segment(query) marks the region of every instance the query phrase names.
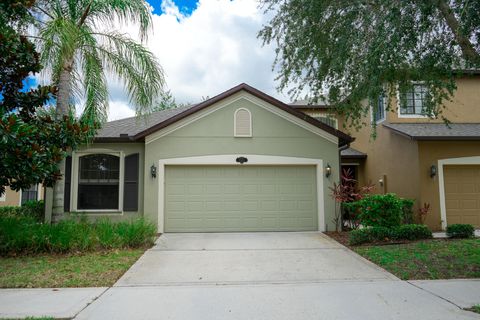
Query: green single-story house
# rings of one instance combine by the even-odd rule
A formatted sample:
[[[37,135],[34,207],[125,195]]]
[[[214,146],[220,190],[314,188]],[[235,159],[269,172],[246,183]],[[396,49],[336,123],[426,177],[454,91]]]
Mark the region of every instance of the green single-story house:
[[[129,118],[106,123],[91,144],[73,152],[66,160],[64,199],[64,213],[53,215],[55,221],[72,213],[81,213],[93,218],[104,217],[120,220],[143,216],[158,225],[158,232],[211,232],[332,230],[335,205],[328,188],[339,180],[339,152],[353,140],[350,136],[323,123],[246,84],[242,84],[199,104],[156,112],[146,117]],[[47,215],[52,215],[53,190],[48,190],[46,199]]]

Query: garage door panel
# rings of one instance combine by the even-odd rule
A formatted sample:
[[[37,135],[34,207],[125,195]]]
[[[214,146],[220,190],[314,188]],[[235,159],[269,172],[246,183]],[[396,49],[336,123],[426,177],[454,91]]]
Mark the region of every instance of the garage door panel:
[[[167,166],[165,173],[165,232],[239,231],[288,231],[317,230],[316,171],[314,166],[295,167],[291,166],[175,166]]]
[[[480,165],[450,165],[444,167],[445,191],[445,201],[447,220],[448,224],[464,223],[473,224],[476,228],[480,227]]]

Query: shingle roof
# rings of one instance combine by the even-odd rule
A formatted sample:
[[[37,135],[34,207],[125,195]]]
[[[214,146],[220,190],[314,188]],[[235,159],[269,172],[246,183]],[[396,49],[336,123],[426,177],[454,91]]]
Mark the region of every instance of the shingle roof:
[[[389,123],[385,123],[383,126],[408,137],[414,140],[480,140],[480,123],[456,123],[447,125],[443,123],[397,123],[393,124]]]
[[[288,104],[291,107],[295,109],[329,109],[330,107],[326,99],[318,100],[314,102],[314,103],[304,99],[305,100],[298,100]]]
[[[341,157],[344,158],[352,158],[363,159],[367,157],[367,154],[361,152],[353,148],[348,148],[341,150]]]
[[[104,139],[126,137],[132,137],[141,132],[157,124],[169,119],[178,114],[195,106],[195,105],[181,107],[154,112],[144,117],[132,117],[105,123],[103,127],[99,131],[96,136],[97,139]]]

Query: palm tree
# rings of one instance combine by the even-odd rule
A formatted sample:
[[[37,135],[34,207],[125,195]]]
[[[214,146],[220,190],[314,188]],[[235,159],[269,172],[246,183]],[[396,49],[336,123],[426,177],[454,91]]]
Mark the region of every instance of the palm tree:
[[[52,81],[58,88],[56,100],[56,112],[59,117],[69,113],[75,101],[84,101],[84,108],[80,119],[91,127],[106,120],[108,108],[108,96],[107,75],[114,75],[125,83],[125,89],[138,114],[148,112],[153,106],[159,94],[163,93],[164,83],[163,72],[156,58],[141,44],[114,29],[119,24],[130,22],[138,24],[140,39],[144,41],[151,28],[151,14],[148,4],[143,0],[38,0],[35,5],[38,29],[35,37],[42,64],[52,77]],[[63,195],[64,181],[57,181],[54,190],[54,215],[63,213]],[[65,163],[61,162],[60,169],[63,174]],[[111,29],[103,32],[102,29]]]

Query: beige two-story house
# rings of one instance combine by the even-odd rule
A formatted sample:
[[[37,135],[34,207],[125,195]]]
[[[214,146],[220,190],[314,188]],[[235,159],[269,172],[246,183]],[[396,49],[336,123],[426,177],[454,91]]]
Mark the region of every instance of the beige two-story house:
[[[370,182],[376,184],[376,191],[380,193],[395,193],[402,197],[416,199],[416,210],[426,203],[430,205],[430,211],[426,218],[426,223],[434,230],[444,229],[448,224],[461,223],[469,223],[480,229],[480,71],[457,78],[457,89],[451,101],[446,102],[443,114],[452,124],[447,127],[441,119],[432,119],[424,115],[424,93],[427,88],[420,84],[414,84],[409,92],[399,93],[391,98],[391,110],[386,110],[387,103],[384,97],[370,108],[376,108],[376,112],[371,112],[367,121],[376,123],[377,136],[372,138],[373,126],[367,126],[357,131],[346,127],[341,117],[335,117],[335,111],[324,103],[310,105],[300,102],[295,103],[291,106],[344,131],[356,138],[349,148],[341,151],[341,159],[342,167],[351,167],[360,185]]]

